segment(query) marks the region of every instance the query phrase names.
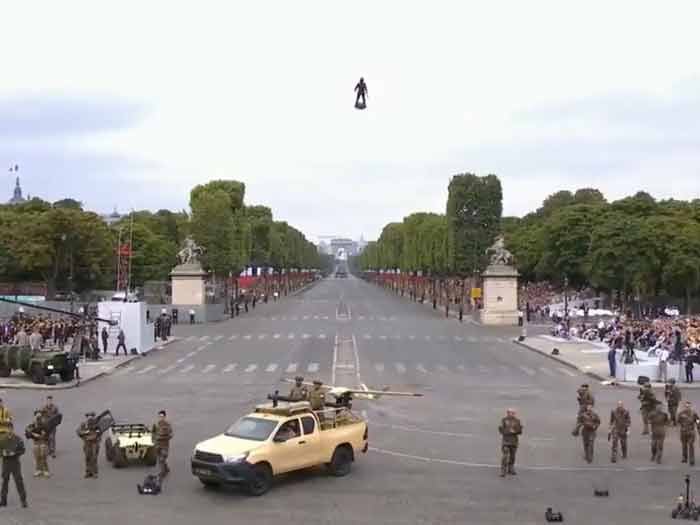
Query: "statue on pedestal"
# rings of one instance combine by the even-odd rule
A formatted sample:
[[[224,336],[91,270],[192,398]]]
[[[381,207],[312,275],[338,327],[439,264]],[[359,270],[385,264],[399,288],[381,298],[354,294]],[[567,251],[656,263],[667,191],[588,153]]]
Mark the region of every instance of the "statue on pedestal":
[[[197,245],[191,237],[187,237],[184,242],[184,247],[176,254],[180,265],[191,264],[200,264],[200,258],[204,252],[204,248]]]
[[[493,245],[485,251],[490,257],[490,265],[506,265],[508,266],[513,264],[513,255],[505,248],[503,236],[498,236]]]

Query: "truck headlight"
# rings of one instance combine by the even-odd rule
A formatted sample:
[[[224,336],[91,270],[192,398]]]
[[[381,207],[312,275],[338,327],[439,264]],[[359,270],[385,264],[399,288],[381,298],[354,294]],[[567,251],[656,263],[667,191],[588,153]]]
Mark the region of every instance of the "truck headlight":
[[[222,455],[223,458],[225,463],[230,464],[238,463],[243,461],[248,457],[249,453],[250,452],[245,452],[247,453],[236,455]]]
[[[48,366],[47,364],[47,370],[52,370],[54,369],[54,365],[49,364]]]

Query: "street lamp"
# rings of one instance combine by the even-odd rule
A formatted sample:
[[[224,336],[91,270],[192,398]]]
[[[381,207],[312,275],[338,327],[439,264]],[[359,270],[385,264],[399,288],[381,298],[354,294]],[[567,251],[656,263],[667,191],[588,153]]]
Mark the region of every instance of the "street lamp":
[[[565,318],[567,321],[569,317],[568,310],[568,278],[565,274],[564,279],[564,300],[565,314]]]

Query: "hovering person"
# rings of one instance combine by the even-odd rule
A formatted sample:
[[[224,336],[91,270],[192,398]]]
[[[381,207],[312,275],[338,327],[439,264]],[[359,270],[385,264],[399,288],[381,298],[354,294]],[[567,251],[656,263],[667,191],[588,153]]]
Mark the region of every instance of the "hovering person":
[[[367,86],[362,76],[359,81],[356,85],[354,89],[357,92],[355,106],[358,109],[366,109],[366,97],[368,93]],[[360,98],[362,102],[360,104]]]

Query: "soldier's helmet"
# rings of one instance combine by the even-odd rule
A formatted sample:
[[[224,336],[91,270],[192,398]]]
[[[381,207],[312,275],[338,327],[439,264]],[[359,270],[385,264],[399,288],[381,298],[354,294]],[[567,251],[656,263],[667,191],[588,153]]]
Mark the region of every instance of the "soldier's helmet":
[[[89,412],[85,414],[85,417],[88,418],[95,417],[95,413],[93,412]]]
[[[295,379],[295,381],[299,383],[303,382],[304,378],[301,376],[296,376]]]

